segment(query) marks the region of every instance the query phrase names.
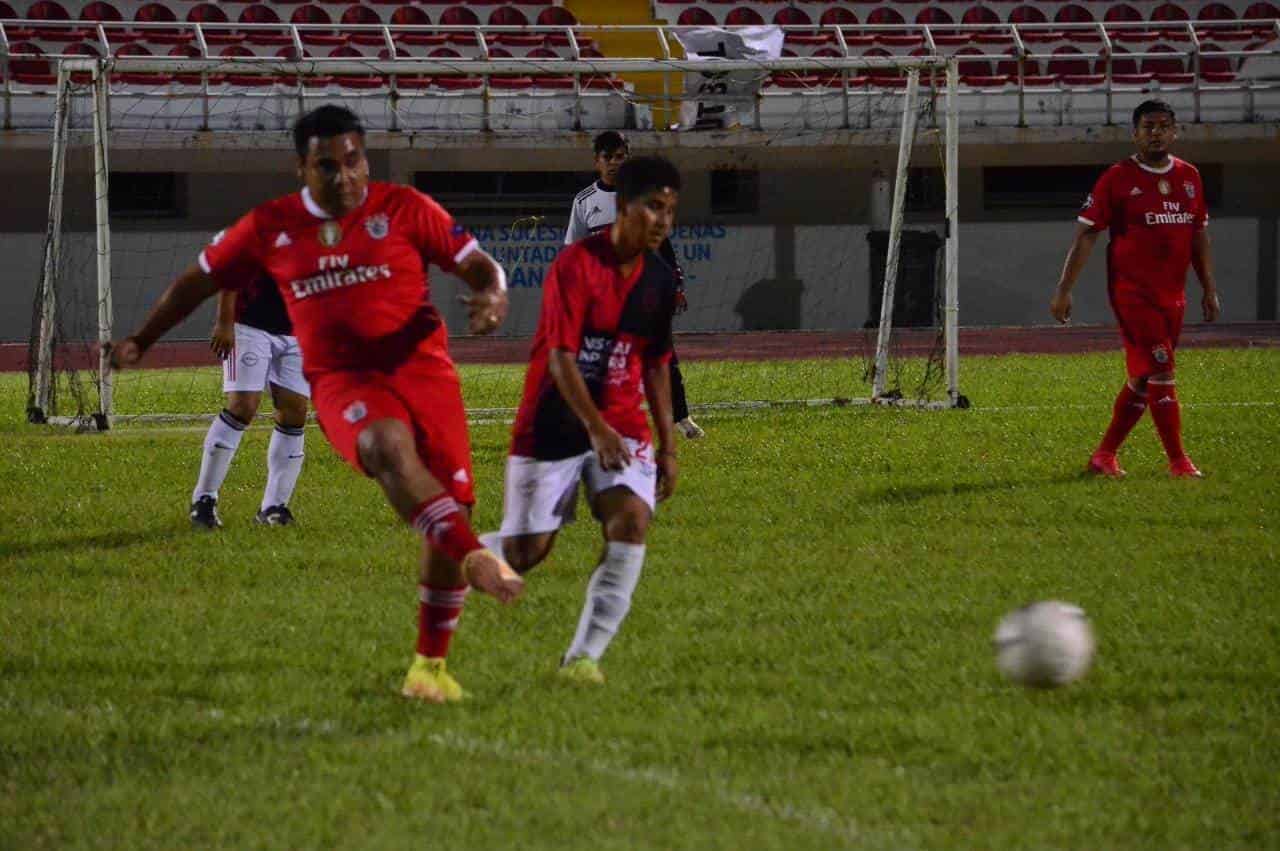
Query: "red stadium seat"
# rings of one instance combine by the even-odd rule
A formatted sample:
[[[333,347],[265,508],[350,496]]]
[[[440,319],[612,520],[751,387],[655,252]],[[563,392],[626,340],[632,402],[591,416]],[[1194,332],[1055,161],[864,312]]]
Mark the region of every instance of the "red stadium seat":
[[[511,6],[502,6],[490,13],[488,23],[492,26],[528,26],[529,22],[527,16],[519,10]]]
[[[361,5],[355,5],[344,10],[339,23],[345,27],[377,25],[381,24],[381,20],[377,12],[369,6]],[[349,34],[350,42],[357,45],[380,47],[386,43],[381,32],[376,30],[365,30],[353,29]]]
[[[867,18],[867,25],[887,25],[904,24],[905,20],[899,12],[892,8],[880,7],[873,10]]]
[[[1211,3],[1201,8],[1197,16],[1197,20],[1202,21],[1232,21],[1237,19],[1236,14],[1230,7],[1223,3]]]
[[[1117,46],[1113,48],[1111,65],[1113,74],[1117,76],[1131,76],[1140,73],[1136,60],[1124,56],[1131,52],[1123,47]],[[1095,69],[1097,73],[1106,73],[1106,61],[1105,57],[1098,61]]]
[[[678,26],[715,26],[717,22],[714,16],[706,10],[700,7],[693,7],[683,10],[680,14],[676,22]]]
[[[1008,22],[1016,24],[1038,24],[1047,22],[1047,18],[1042,10],[1029,5],[1023,5],[1017,7],[1011,11],[1008,18]]]
[[[992,63],[987,60],[963,60],[958,63],[958,72],[963,77],[983,77],[992,76]],[[958,50],[954,56],[982,55],[982,49],[970,47]]]
[[[1167,58],[1152,58],[1144,59],[1141,64],[1142,73],[1149,73],[1159,75],[1183,74],[1187,70],[1182,56],[1176,52],[1174,48],[1167,45],[1156,45],[1150,48],[1150,53],[1165,53],[1174,54]]]
[[[1091,12],[1087,9],[1081,6],[1073,4],[1069,4],[1059,9],[1054,18],[1054,22],[1061,24],[1068,23],[1073,24],[1092,23],[1096,20]]]
[[[13,7],[6,2],[0,1],[0,19],[8,20],[17,19],[20,17],[13,8]]]
[[[999,61],[996,68],[996,75],[1008,75],[1011,80],[1017,81],[1019,63],[1016,57],[1016,48],[1010,48],[1005,51],[1011,58]],[[1023,72],[1025,77],[1040,77],[1041,71],[1039,60],[1025,59],[1022,63]]]
[[[61,27],[33,27],[28,33],[33,37],[47,41],[75,43],[94,36],[92,31],[81,28]],[[72,20],[66,9],[55,0],[39,0],[28,9],[26,17],[31,20],[56,22]]]
[[[1200,60],[1200,68],[1201,76],[1208,78],[1208,75],[1215,75],[1219,76],[1227,74],[1234,76],[1233,60],[1229,57],[1219,56],[1202,56]],[[1200,45],[1200,53],[1210,53],[1223,50],[1217,45],[1209,42],[1205,42]],[[1220,82],[1226,81],[1219,78]]]
[[[95,0],[84,7],[80,14],[80,20],[95,22],[121,22],[123,18],[121,12],[114,6],[102,0]]]
[[[10,57],[9,68],[14,78],[18,82],[30,85],[51,85],[56,83],[56,77],[52,72],[52,66],[47,59],[37,58],[46,55],[39,46],[29,42],[15,42],[10,45],[9,50]]]
[[[290,23],[302,25],[308,24],[319,25],[332,24],[332,18],[324,8],[310,3],[296,8],[290,18]],[[340,34],[332,29],[319,30],[305,29],[300,31],[300,37],[304,44],[330,47],[345,44],[348,38],[346,34]]]
[[[854,12],[842,6],[838,6],[825,10],[819,20],[819,24],[824,27],[849,26],[855,26],[859,23],[859,19]]]
[[[275,46],[290,45],[294,42],[288,32],[278,29],[252,29],[245,31],[246,40],[251,44],[263,46]],[[239,23],[246,24],[276,24],[281,23],[279,17],[275,11],[269,7],[261,4],[254,4],[245,8],[239,17]]]
[[[760,26],[765,24],[763,17],[753,9],[745,7],[732,9],[725,18],[725,25],[730,26]]]
[[[430,26],[432,22],[426,11],[416,6],[403,6],[396,9],[388,21],[390,25],[398,27],[409,26],[418,26],[423,27]],[[449,37],[443,33],[438,33],[427,30],[393,33],[393,37],[398,43],[415,46],[440,46],[446,44]],[[365,43],[362,40],[356,43]]]
[[[1166,3],[1153,10],[1151,17],[1152,22],[1177,22],[1190,20],[1190,16],[1186,9],[1179,5],[1174,3]]]
[[[202,3],[193,7],[187,14],[188,23],[213,24],[224,24],[228,22],[227,15],[221,7],[212,3]],[[238,44],[244,41],[243,33],[229,29],[218,29],[202,28],[205,40],[211,46]]]
[[[576,26],[578,21],[571,11],[561,6],[552,6],[541,11],[537,17],[535,23],[540,26]]]
[[[111,75],[112,83],[119,83],[137,86],[148,86],[165,85],[173,81],[172,76],[164,73],[148,72],[135,72],[125,71]],[[115,57],[144,56],[150,56],[154,55],[150,49],[139,43],[131,43],[122,46],[115,51]]]
[[[452,6],[443,11],[439,19],[439,24],[443,26],[477,26],[480,22],[479,18],[473,10],[460,6]],[[446,34],[449,42],[454,44],[471,45],[478,44],[474,32],[466,31],[453,31]]]
[[[966,10],[962,18],[961,23],[967,25],[994,24],[1000,24],[1000,17],[993,11],[983,6],[975,6]]]
[[[950,13],[943,9],[935,7],[926,7],[917,14],[915,21],[917,24],[934,26],[941,25],[954,24],[954,18]]]
[[[1257,2],[1250,5],[1243,14],[1242,18],[1248,20],[1272,20],[1280,18],[1280,8],[1269,2]]]
[[[1138,22],[1144,20],[1141,12],[1132,6],[1122,3],[1109,7],[1104,16],[1104,22]]]
[[[1047,69],[1049,75],[1064,75],[1082,76],[1092,74],[1088,61],[1082,58],[1074,59],[1065,58],[1061,59],[1056,58],[1049,61]],[[1053,51],[1054,56],[1077,56],[1081,54],[1080,50],[1072,46],[1060,46]]]

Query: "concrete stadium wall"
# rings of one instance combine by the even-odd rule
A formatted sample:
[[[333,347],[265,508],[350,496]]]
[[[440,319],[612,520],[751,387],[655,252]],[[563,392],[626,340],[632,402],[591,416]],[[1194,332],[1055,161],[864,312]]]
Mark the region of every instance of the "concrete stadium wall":
[[[868,228],[864,225],[792,225],[764,226],[713,224],[681,227],[674,244],[687,271],[690,311],[678,321],[678,329],[687,331],[746,330],[769,328],[857,329],[870,319]],[[976,222],[961,226],[961,323],[967,325],[1032,325],[1048,323],[1047,303],[1074,226],[1069,222]],[[115,319],[118,333],[135,327],[158,294],[196,255],[208,237],[205,231],[118,232],[112,239]],[[512,311],[504,333],[528,335],[536,328],[542,281],[563,240],[563,228],[550,226],[512,233],[506,226],[475,228],[486,248],[499,258],[510,275]],[[1219,218],[1211,224],[1226,320],[1252,320],[1256,317],[1260,220],[1252,218]],[[0,250],[8,259],[0,292],[0,341],[25,340],[29,332],[34,288],[40,269],[43,234],[0,234]],[[91,338],[97,311],[92,234],[80,233],[68,242],[67,293],[59,317],[65,331]],[[1077,289],[1075,317],[1081,324],[1111,321],[1105,293],[1105,252],[1099,247]],[[436,271],[432,291],[453,329],[462,329],[465,316],[453,296],[462,291],[462,283]],[[207,335],[213,313],[209,305],[173,332],[173,339],[200,339]],[[1190,300],[1196,302],[1193,282]]]

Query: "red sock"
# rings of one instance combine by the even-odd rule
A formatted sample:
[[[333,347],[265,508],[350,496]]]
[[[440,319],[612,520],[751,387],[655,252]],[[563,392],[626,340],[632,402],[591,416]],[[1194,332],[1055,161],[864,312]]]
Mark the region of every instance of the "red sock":
[[[468,553],[484,547],[476,537],[458,503],[447,494],[443,493],[420,504],[414,511],[412,525],[425,536],[431,548],[460,564]]]
[[[1182,458],[1185,454],[1181,438],[1181,429],[1180,406],[1176,394],[1175,381],[1159,382],[1150,379],[1147,384],[1149,405],[1159,436],[1168,457],[1172,461]]]
[[[1112,454],[1116,453],[1129,433],[1141,418],[1147,404],[1147,396],[1136,391],[1126,382],[1114,401],[1112,418],[1098,451]]]
[[[447,656],[449,645],[462,611],[468,589],[466,585],[455,588],[436,587],[423,584],[419,586],[420,603],[419,608],[419,628],[417,646],[417,653],[431,658],[442,658]]]

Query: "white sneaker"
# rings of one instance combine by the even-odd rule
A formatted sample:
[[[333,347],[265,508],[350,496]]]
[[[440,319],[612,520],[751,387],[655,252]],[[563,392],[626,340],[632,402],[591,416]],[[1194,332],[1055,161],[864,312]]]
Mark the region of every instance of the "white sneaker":
[[[689,417],[687,417],[675,423],[677,427],[686,439],[695,440],[705,437],[705,431]]]

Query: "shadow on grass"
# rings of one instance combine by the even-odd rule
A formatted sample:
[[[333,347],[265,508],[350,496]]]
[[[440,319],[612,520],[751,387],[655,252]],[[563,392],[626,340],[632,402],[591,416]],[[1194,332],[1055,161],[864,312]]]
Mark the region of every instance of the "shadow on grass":
[[[168,524],[140,530],[121,530],[48,539],[18,543],[0,543],[0,558],[15,558],[50,554],[62,552],[95,549],[113,550],[126,548],[140,544],[157,543],[175,538],[182,534],[189,534],[185,526],[177,527]]]
[[[1045,477],[999,480],[980,482],[941,482],[919,485],[888,486],[867,492],[859,497],[865,501],[889,504],[910,504],[936,497],[956,496],[1010,491],[1021,488],[1035,488],[1049,485],[1097,482],[1096,478],[1084,472],[1071,472]]]

